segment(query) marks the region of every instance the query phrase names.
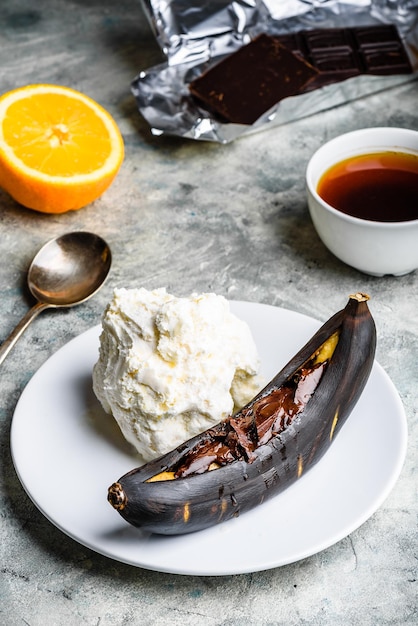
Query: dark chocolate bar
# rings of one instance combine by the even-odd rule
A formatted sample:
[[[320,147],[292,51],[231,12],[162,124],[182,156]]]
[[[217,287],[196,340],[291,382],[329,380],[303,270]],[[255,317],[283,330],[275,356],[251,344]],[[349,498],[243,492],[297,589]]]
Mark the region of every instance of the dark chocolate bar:
[[[204,107],[217,114],[225,121],[251,125],[265,112],[286,97],[303,93],[362,74],[388,75],[412,72],[412,67],[405,49],[396,29],[393,25],[308,30],[286,35],[273,36],[261,34],[250,43],[229,56],[189,84],[190,91]]]
[[[299,94],[304,88],[318,73],[307,61],[295,55],[275,38],[262,34],[247,45],[241,48],[192,82],[189,86],[191,92],[201,102],[220,115],[225,121],[251,125],[265,112],[283,98]]]

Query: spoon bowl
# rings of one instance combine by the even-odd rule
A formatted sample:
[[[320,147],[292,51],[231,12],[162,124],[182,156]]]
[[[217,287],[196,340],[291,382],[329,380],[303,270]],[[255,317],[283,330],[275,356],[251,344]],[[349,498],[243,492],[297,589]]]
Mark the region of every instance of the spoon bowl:
[[[81,231],[65,234],[46,243],[37,254],[29,267],[27,280],[29,289],[37,302],[26,314],[9,336],[0,347],[0,365],[29,324],[39,313],[47,308],[59,308],[75,306],[84,302],[91,297],[100,289],[107,277],[111,266],[111,252],[109,246],[102,238],[95,234]]]
[[[67,307],[76,305],[88,299],[100,289],[110,269],[111,261],[111,255],[109,247],[102,238],[94,234],[86,232],[75,232],[66,234],[45,244],[32,261],[28,273],[28,285],[32,294],[38,301],[46,303],[54,307]]]

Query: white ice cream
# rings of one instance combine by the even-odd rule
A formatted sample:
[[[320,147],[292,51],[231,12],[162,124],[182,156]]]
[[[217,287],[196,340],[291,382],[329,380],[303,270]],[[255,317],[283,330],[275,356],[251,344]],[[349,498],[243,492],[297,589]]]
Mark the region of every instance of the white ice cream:
[[[248,325],[231,313],[226,298],[209,293],[180,298],[168,294],[164,288],[151,291],[141,289],[117,289],[103,316],[99,358],[93,369],[93,389],[105,411],[113,415],[126,439],[135,446],[145,462],[169,451],[184,441],[217,423],[250,400],[262,386],[257,351]]]

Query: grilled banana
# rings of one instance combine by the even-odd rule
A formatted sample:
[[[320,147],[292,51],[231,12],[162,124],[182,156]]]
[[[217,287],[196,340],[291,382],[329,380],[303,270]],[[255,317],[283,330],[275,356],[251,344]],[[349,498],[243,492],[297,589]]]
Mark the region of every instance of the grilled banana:
[[[108,488],[108,501],[129,523],[148,531],[168,535],[186,533],[203,529],[242,514],[288,487],[319,460],[329,447],[358,400],[368,379],[373,364],[376,344],[376,328],[367,304],[368,295],[358,293],[350,296],[345,308],[331,317],[258,395],[235,415],[186,442],[171,452],[126,474]]]

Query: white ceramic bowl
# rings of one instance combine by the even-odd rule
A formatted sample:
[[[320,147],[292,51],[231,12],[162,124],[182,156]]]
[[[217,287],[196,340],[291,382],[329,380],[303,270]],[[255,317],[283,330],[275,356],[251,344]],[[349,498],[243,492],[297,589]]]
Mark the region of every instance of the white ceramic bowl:
[[[322,199],[317,192],[317,185],[323,173],[331,166],[347,158],[360,154],[389,150],[413,152],[418,153],[418,131],[398,128],[368,128],[355,131],[336,137],[318,149],[309,161],[306,173],[308,204],[311,217],[318,234],[324,243],[335,256],[356,269],[375,276],[382,276],[388,274],[399,276],[410,272],[418,268],[418,219],[404,222],[379,222],[356,218],[336,210]]]

